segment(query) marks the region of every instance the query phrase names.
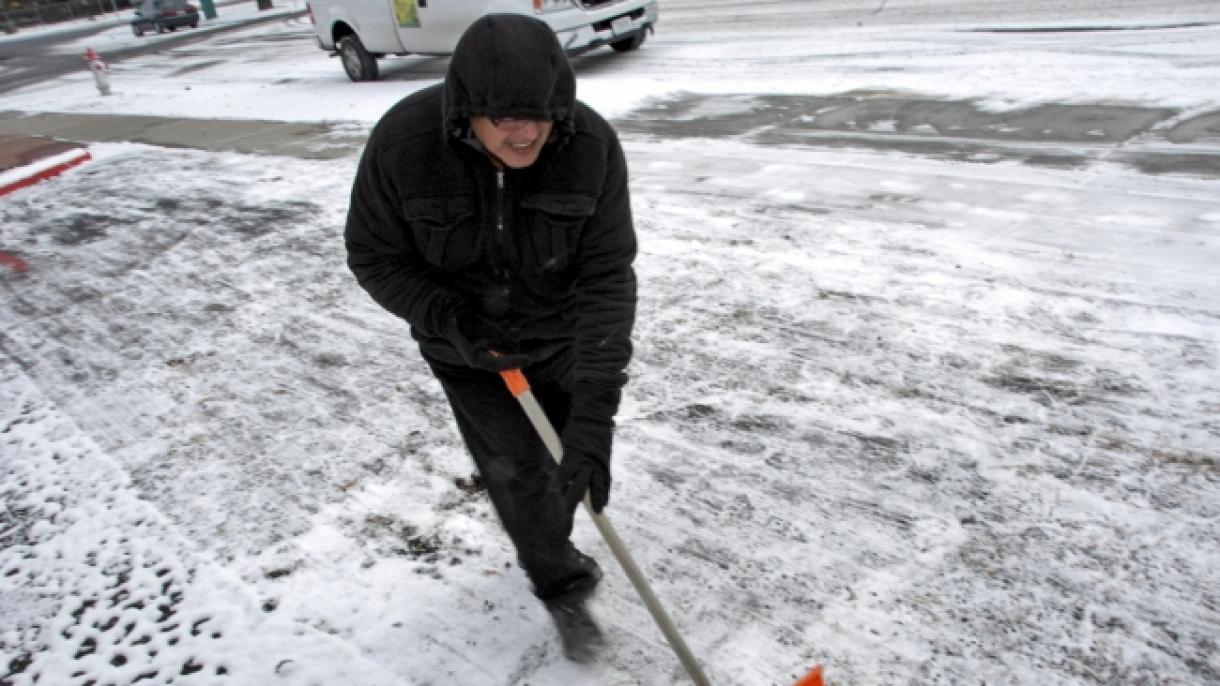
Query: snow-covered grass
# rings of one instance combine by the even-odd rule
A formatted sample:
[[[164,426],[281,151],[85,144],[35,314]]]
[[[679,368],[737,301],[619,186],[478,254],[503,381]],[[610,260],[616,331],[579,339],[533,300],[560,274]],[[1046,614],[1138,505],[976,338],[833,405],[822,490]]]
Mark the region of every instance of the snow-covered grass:
[[[1054,17],[1051,3],[999,4],[995,3],[817,3],[783,14],[790,4],[670,2],[658,32],[638,54],[581,57],[581,94],[616,117],[624,136],[641,247],[637,352],[620,419],[610,514],[715,684],[788,684],[819,660],[834,684],[1202,684],[1220,681],[1217,519],[1220,500],[1220,183],[1212,176],[1141,173],[1123,158],[1178,121],[1215,108],[1217,27],[1036,34],[976,34],[960,28],[1031,23],[1176,24],[1206,8],[1190,2]],[[20,254],[33,268],[0,274],[0,502],[0,667],[15,684],[113,682],[275,684],[682,684],[680,668],[587,521],[575,539],[611,570],[594,604],[614,649],[595,667],[568,665],[483,496],[458,483],[471,469],[442,397],[401,325],[366,298],[343,266],[341,227],[355,158],[313,161],[110,144],[93,146],[93,163],[0,200],[0,249]],[[441,78],[444,59],[386,62],[387,82],[351,85],[294,25],[270,26],[115,66],[116,97],[91,97],[88,73],[14,93],[6,108],[356,121],[366,125],[401,94]],[[1071,159],[1047,164],[1028,154],[912,154],[861,137],[856,148],[774,131],[796,97],[833,96],[873,90],[911,101],[968,100],[991,112],[1026,103],[1118,103],[1174,110],[1137,141],[1043,142],[1037,150]],[[899,125],[884,117],[859,129],[883,137]],[[727,41],[730,18],[756,31]],[[1205,130],[1189,148],[1215,149]],[[824,30],[795,24],[829,16]]]

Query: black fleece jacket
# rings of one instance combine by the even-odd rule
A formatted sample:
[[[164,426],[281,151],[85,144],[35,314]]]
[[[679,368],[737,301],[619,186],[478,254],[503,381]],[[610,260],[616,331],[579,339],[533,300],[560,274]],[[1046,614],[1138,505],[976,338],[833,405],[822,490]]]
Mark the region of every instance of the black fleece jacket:
[[[444,83],[412,94],[393,107],[374,128],[363,154],[353,188],[345,235],[349,265],[360,283],[381,306],[406,320],[428,362],[449,366],[462,365],[457,350],[446,338],[447,322],[458,308],[469,308],[509,332],[496,346],[503,352],[523,353],[532,361],[525,373],[539,381],[558,381],[573,390],[572,420],[607,425],[615,412],[632,348],[630,338],[636,303],[636,283],[631,265],[636,252],[625,161],[615,132],[597,113],[575,99],[575,77],[550,28],[533,18],[493,14],[476,22],[458,45]],[[470,116],[552,119],[553,131],[538,160],[528,168],[499,170],[469,134]]]

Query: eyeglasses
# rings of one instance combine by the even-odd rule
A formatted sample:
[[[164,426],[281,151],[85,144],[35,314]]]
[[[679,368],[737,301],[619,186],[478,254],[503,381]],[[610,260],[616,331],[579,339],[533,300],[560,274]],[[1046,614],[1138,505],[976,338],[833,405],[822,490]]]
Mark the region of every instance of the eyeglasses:
[[[513,118],[511,117],[504,117],[502,118],[490,118],[489,120],[496,129],[502,132],[513,132],[518,131],[531,124],[541,125],[546,122],[537,120]]]

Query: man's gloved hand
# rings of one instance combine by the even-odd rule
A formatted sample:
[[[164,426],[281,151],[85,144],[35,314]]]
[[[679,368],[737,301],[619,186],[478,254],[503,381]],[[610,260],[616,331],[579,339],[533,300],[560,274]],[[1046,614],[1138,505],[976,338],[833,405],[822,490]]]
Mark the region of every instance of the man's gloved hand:
[[[470,311],[463,309],[456,312],[449,318],[444,336],[456,348],[463,360],[468,366],[492,372],[524,367],[530,361],[528,356],[517,354],[501,354],[494,350],[494,346],[505,337],[500,327]]]
[[[588,491],[593,511],[600,513],[607,504],[611,482],[610,467],[610,457],[613,426],[612,422],[577,421],[570,421],[563,431],[563,457],[553,477],[561,497],[569,512],[574,512]]]

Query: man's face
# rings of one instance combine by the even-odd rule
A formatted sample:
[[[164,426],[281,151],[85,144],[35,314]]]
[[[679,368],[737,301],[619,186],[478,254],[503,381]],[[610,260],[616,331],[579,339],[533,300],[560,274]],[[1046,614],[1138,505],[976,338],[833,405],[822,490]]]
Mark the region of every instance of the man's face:
[[[532,165],[537,159],[552,130],[553,122],[516,119],[507,118],[494,120],[484,117],[471,117],[470,123],[473,133],[486,150],[506,167],[518,169]]]

